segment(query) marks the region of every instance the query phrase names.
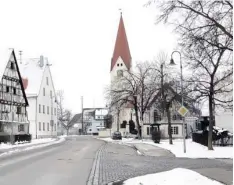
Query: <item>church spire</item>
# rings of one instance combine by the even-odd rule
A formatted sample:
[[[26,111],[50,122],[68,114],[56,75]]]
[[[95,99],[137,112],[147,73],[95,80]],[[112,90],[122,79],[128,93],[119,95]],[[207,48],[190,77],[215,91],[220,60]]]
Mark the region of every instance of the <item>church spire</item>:
[[[122,14],[122,12],[120,12],[120,20],[117,35],[114,50],[111,62],[111,72],[115,64],[119,57],[121,57],[121,58],[125,64],[128,70],[130,70],[131,66],[131,56],[129,47],[128,42],[124,25]]]

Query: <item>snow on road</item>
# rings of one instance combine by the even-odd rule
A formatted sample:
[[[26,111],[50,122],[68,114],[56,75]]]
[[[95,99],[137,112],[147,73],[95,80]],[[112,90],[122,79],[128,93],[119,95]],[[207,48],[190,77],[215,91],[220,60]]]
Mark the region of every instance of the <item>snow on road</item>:
[[[182,168],[175,168],[175,169],[168,171],[154,174],[150,174],[133,178],[127,180],[122,184],[127,185],[199,185],[197,184],[204,185],[223,185],[222,183],[212,180],[206,177],[201,175],[198,173],[191,170],[186,169]]]

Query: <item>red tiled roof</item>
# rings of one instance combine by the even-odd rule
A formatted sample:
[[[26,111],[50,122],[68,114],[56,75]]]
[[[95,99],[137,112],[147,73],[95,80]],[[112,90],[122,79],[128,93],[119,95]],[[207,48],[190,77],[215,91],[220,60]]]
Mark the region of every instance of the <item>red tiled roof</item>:
[[[127,38],[126,33],[122,16],[122,13],[121,15],[119,25],[119,26],[116,39],[115,46],[112,59],[111,62],[111,70],[112,70],[118,58],[121,57],[127,68],[130,69],[131,67],[131,56],[129,47]]]

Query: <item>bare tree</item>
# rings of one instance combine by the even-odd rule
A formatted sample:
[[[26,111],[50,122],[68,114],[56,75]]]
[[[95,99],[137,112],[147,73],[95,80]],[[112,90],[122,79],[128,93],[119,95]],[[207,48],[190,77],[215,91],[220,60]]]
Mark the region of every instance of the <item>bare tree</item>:
[[[72,121],[71,123],[72,115],[72,114],[70,110],[64,108],[64,92],[62,90],[58,90],[60,91],[57,91],[57,95],[58,111],[58,120],[64,129],[66,129],[67,133],[68,136],[69,134],[69,130],[73,125]]]
[[[208,143],[208,149],[212,151],[212,133],[214,122],[214,111],[216,106],[228,107],[232,107],[232,95],[229,94],[232,92],[232,62],[233,40],[233,24],[232,26],[233,18],[233,6],[231,1],[213,1],[209,0],[205,1],[180,1],[156,1],[155,4],[161,11],[157,18],[158,22],[171,23],[175,26],[175,30],[180,36],[179,45],[184,55],[188,65],[192,70],[193,75],[188,82],[196,84],[193,87],[193,93],[197,100],[201,101],[208,98],[209,106],[209,115],[210,117]]]
[[[116,106],[120,108],[126,107],[128,105],[132,106],[135,111],[136,115],[136,121],[138,132],[140,134],[141,129],[140,129],[143,122],[144,113],[145,113],[151,100],[155,94],[157,90],[157,76],[154,71],[151,64],[147,62],[145,62],[137,64],[135,71],[125,71],[123,76],[115,81],[107,91],[108,96],[111,101],[111,106]],[[139,135],[139,137],[140,139],[141,135]]]

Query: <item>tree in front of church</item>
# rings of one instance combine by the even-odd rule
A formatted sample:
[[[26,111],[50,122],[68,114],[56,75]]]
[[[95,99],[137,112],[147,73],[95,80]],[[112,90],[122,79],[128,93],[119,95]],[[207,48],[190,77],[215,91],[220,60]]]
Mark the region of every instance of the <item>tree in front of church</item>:
[[[147,62],[143,62],[137,64],[135,69],[130,71],[128,70],[124,71],[124,75],[120,77],[113,83],[111,85],[107,90],[107,96],[110,102],[110,106],[114,108],[115,107],[123,108],[129,106],[130,106],[134,109],[136,118],[136,124],[139,138],[141,138],[141,134],[140,129],[143,122],[144,115],[150,103],[158,90],[158,76],[153,68],[151,63]]]

